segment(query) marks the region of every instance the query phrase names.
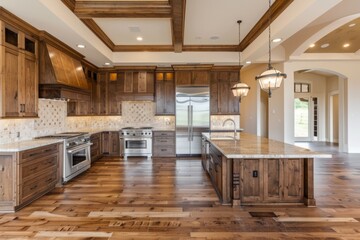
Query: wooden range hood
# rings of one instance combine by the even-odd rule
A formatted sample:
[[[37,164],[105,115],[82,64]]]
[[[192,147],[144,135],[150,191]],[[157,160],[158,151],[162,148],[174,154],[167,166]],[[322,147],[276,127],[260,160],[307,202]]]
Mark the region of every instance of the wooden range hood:
[[[75,93],[76,92],[90,95],[90,88],[82,68],[81,62],[69,54],[66,53],[51,45],[44,41],[42,41],[40,45],[40,74],[39,83],[39,97],[44,98],[75,100],[76,96],[75,94],[69,94],[69,92]]]

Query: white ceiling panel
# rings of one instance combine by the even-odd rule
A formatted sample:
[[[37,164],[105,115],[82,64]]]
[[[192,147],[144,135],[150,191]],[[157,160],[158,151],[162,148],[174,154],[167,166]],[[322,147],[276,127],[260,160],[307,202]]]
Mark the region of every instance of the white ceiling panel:
[[[166,18],[97,18],[93,20],[99,25],[99,26],[108,36],[112,40],[115,45],[172,45],[171,27],[171,23],[170,19]],[[138,37],[142,37],[144,41],[137,41],[136,38]]]
[[[207,45],[238,44],[238,27],[237,20],[242,20],[241,29],[241,36],[243,39],[246,35],[268,9],[268,1],[264,0],[258,1],[260,0],[221,0],[186,0],[186,2],[184,45]]]

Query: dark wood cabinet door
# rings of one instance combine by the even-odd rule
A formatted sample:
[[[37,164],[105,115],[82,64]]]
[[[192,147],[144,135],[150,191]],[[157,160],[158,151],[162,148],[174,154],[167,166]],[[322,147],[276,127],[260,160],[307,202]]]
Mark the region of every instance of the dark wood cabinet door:
[[[4,60],[4,74],[5,86],[3,90],[2,88],[2,93],[5,97],[5,105],[3,111],[3,115],[9,117],[16,117],[20,115],[19,90],[19,85],[20,63],[19,61],[20,57],[20,53],[16,50],[6,47],[1,47],[1,49],[5,55]]]
[[[266,159],[264,162],[264,201],[269,202],[279,202],[282,198],[283,174],[283,170],[282,163],[280,159]]]
[[[175,75],[176,85],[179,86],[188,86],[192,84],[192,72],[190,71],[176,71]]]
[[[37,92],[38,92],[37,87],[38,87],[37,80],[38,73],[37,66],[37,61],[35,56],[31,54],[24,54],[24,79],[23,77],[24,85],[23,83],[24,89],[24,93],[20,95],[24,96],[23,97],[22,104],[23,102],[23,111],[22,115],[25,116],[29,117],[33,117],[37,116],[37,103],[38,99]]]
[[[121,81],[122,79],[120,77],[114,80],[109,79],[108,84],[108,115],[121,115],[121,101],[122,89],[123,81]]]
[[[207,71],[192,71],[192,80],[191,84],[197,86],[209,86],[209,72]]]
[[[232,86],[239,82],[238,77],[239,76],[238,72],[218,71],[217,73],[216,71],[211,73],[210,88],[210,99],[211,103],[210,110],[211,114],[216,115],[216,114],[227,115],[225,114],[231,115],[235,115],[239,114],[239,98],[233,96],[232,89],[231,91]]]
[[[156,86],[156,114],[159,115],[174,115],[175,113],[175,82],[173,78],[172,79],[173,75],[172,73],[157,73]]]
[[[120,145],[119,132],[110,132],[110,139],[109,137],[110,143],[109,142],[110,149],[109,154],[112,155],[119,156],[120,154]]]
[[[98,86],[99,92],[98,90],[99,114],[102,115],[106,115],[107,111],[107,97],[106,99],[107,91],[107,75],[106,73],[103,73],[99,74]]]
[[[284,168],[283,173],[284,171],[284,184],[283,182],[284,189],[284,193],[283,200],[287,202],[301,202],[303,198],[303,193],[304,185],[303,181],[304,177],[304,170],[303,172],[304,167],[304,163],[303,159],[284,159],[283,162]]]
[[[241,193],[241,202],[258,202],[262,201],[263,197],[263,170],[262,172],[263,166],[261,159],[244,159],[241,163],[240,183]]]

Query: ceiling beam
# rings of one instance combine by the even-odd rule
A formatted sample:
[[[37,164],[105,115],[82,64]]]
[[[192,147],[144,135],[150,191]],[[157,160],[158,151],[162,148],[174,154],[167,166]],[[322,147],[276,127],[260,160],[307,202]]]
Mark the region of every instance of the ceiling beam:
[[[184,45],[182,49],[184,51],[212,51],[229,52],[234,52],[238,51],[238,45]]]
[[[81,19],[84,24],[98,37],[99,37],[100,40],[113,51],[115,46],[115,45],[112,41],[103,31],[96,23],[93,19]]]
[[[113,49],[114,52],[136,52],[140,51],[159,52],[169,52],[174,51],[174,47],[171,45],[115,45]]]
[[[77,1],[73,10],[77,17],[82,19],[91,18],[156,18],[170,18],[172,13],[171,12],[171,7],[167,1],[102,1]],[[69,0],[61,0],[66,4]]]
[[[243,51],[269,26],[269,19],[270,17],[272,23],[273,22],[294,0],[276,0],[261,18],[240,43],[239,46],[240,51]]]
[[[181,53],[183,50],[184,29],[185,18],[186,0],[170,0],[170,4],[172,8],[172,35],[174,50],[177,53]]]

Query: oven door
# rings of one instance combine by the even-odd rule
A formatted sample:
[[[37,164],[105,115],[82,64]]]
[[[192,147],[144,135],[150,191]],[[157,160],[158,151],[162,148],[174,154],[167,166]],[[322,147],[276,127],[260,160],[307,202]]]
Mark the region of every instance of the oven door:
[[[145,154],[151,154],[152,143],[151,138],[125,138],[124,141],[124,154],[140,154],[138,155]]]
[[[64,182],[68,181],[69,180],[77,175],[90,168],[91,160],[90,151],[90,147],[93,143],[87,143],[72,148],[66,149],[66,156],[64,166]]]

